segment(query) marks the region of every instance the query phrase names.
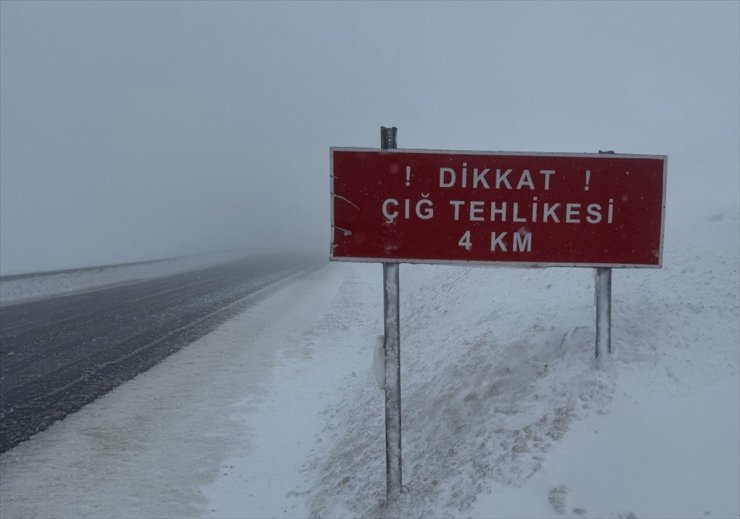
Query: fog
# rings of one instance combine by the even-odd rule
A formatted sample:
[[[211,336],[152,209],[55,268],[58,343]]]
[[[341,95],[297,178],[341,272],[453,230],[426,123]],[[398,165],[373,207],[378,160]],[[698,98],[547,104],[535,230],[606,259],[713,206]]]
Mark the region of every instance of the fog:
[[[736,2],[574,3],[360,3],[2,2],[0,6],[0,273],[5,274],[141,260],[233,248],[252,250],[329,250],[329,146],[379,146],[379,125],[398,125],[398,147],[515,151],[592,152],[600,150],[668,155],[669,207],[709,199],[737,206],[740,157],[740,4]]]

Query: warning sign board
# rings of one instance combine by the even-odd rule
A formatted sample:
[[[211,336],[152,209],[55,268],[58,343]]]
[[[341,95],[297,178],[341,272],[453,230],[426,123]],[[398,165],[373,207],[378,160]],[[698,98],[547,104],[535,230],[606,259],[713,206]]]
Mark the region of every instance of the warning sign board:
[[[434,263],[485,263],[547,266],[661,267],[666,177],[666,156],[607,154],[558,154],[332,148],[332,260]]]

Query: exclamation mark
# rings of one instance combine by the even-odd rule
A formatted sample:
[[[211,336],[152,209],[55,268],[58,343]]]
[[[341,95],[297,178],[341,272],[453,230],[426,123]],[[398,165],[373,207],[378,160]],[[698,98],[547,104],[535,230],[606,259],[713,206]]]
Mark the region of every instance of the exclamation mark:
[[[405,175],[406,180],[405,184],[407,187],[410,186],[411,170],[411,166],[406,166]]]
[[[585,177],[585,185],[584,189],[585,191],[589,191],[590,178],[591,174],[590,170],[586,170]]]

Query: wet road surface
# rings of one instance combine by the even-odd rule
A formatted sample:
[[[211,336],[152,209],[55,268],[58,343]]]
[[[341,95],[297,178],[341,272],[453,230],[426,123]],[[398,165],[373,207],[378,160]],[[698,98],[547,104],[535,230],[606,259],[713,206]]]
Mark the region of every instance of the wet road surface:
[[[0,452],[4,452],[154,365],[244,309],[294,275],[317,268],[321,263],[316,258],[292,256],[264,256],[194,271],[64,296],[4,306],[0,310]]]

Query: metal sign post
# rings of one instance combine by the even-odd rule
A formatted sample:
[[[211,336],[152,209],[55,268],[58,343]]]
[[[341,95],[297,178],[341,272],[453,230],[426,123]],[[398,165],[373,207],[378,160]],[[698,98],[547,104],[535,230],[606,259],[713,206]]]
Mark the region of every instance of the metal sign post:
[[[612,282],[612,268],[595,268],[595,295],[596,317],[596,341],[595,356],[597,360],[602,359],[605,352],[612,353],[611,334],[611,304]]]
[[[599,363],[603,357],[604,352],[613,353],[611,339],[611,313],[612,291],[612,268],[595,268],[595,296],[596,318],[596,333],[595,356]],[[599,154],[613,155],[615,151],[603,151],[599,150]]]
[[[384,308],[384,348],[385,382],[385,415],[386,437],[386,483],[387,503],[391,504],[399,499],[402,488],[401,414],[400,355],[399,264],[385,262],[383,266]],[[397,147],[396,141],[397,127],[390,128],[381,127],[381,149],[393,149]]]

